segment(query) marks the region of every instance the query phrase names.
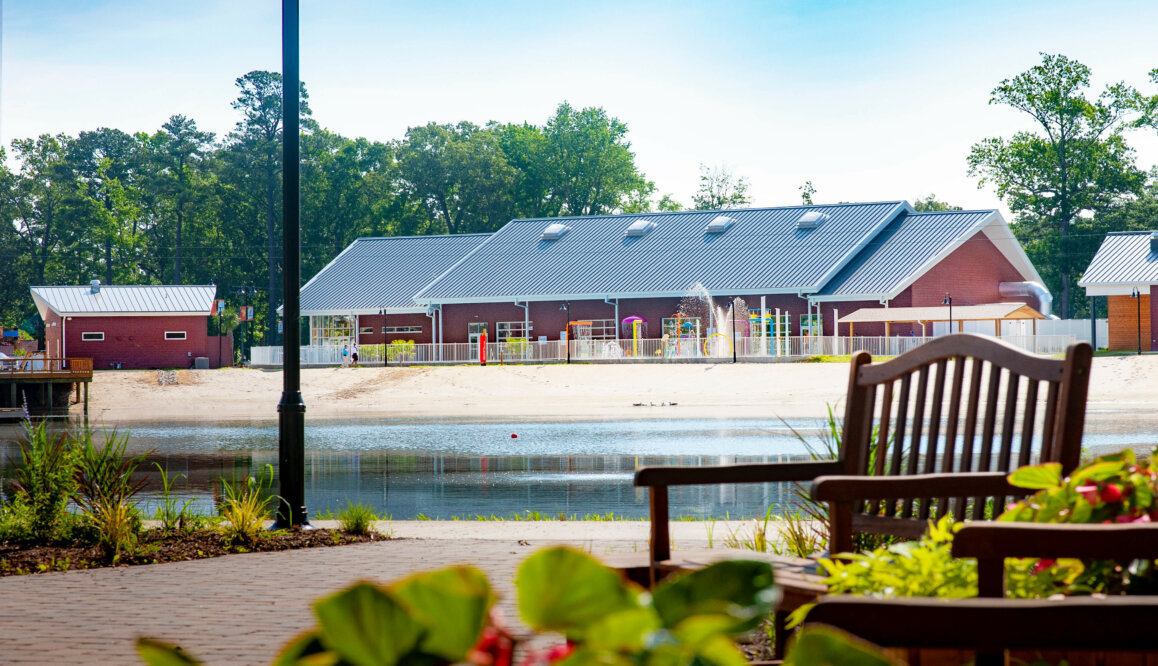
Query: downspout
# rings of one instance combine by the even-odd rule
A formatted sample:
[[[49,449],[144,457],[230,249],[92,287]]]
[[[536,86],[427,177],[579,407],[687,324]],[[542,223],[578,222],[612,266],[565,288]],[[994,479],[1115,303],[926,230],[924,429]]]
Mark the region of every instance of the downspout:
[[[614,299],[614,304],[611,298],[605,298],[603,302],[609,305],[614,305],[614,320],[615,338],[618,342],[620,338],[620,332],[619,330],[620,326],[619,311],[618,298]]]
[[[1052,315],[1052,295],[1041,283],[1033,281],[1024,281],[1022,282],[1002,282],[997,286],[1001,297],[1035,297],[1038,303],[1038,311],[1049,319],[1058,319]]]
[[[436,343],[435,310],[433,307],[428,305],[425,315],[430,319],[431,323],[432,351],[433,349],[432,360],[436,360],[437,351],[439,348]],[[385,344],[386,338],[384,332],[384,354],[386,349]]]
[[[529,301],[524,301],[521,304],[517,298],[513,301],[515,305],[524,309],[524,334],[526,337],[526,342],[530,344],[530,331],[529,308]]]

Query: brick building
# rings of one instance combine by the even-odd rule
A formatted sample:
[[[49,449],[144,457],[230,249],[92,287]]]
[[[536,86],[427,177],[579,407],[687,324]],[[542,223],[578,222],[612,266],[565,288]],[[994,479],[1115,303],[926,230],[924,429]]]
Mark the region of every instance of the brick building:
[[[1079,282],[1089,298],[1106,297],[1109,319],[1109,335],[1108,348],[1112,351],[1158,351],[1158,310],[1151,308],[1152,289],[1158,284],[1158,231],[1114,232],[1108,234]]]
[[[779,335],[834,335],[837,318],[862,308],[934,306],[950,295],[957,306],[1015,302],[1049,314],[1050,296],[998,210],[916,213],[906,201],[873,203],[514,220],[490,235],[426,237],[430,247],[417,247],[421,238],[359,239],[302,289],[302,313],[311,317],[311,344],[334,344],[354,340],[349,331],[358,330],[358,342],[380,342],[384,303],[389,327],[406,326],[405,338],[419,342],[472,343],[484,330],[491,342],[514,338],[559,340],[569,321],[585,321],[582,335],[598,338],[620,338],[624,319],[638,317],[648,321],[646,337],[658,338],[672,331],[681,300],[692,291],[709,295],[719,304],[741,297],[750,311],[767,312],[764,322]],[[857,335],[884,335],[884,324],[857,325]],[[891,326],[891,335],[922,331],[914,324]],[[340,336],[326,317],[343,317]],[[696,321],[699,336],[706,335],[708,322]],[[432,258],[416,264],[425,252]]]
[[[232,364],[232,336],[208,336],[208,318],[212,310],[216,291],[216,286],[140,286],[102,285],[95,279],[89,286],[32,286],[31,293],[45,325],[45,350],[51,358],[93,358],[94,369],[125,368],[192,368],[195,357],[207,357],[212,368]]]

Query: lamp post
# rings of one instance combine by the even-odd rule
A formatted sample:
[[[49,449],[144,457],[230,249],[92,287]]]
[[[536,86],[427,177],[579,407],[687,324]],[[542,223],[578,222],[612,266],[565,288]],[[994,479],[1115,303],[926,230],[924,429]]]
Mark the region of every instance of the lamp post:
[[[384,360],[383,367],[388,367],[388,351],[387,324],[387,311],[385,307],[383,307],[380,312],[383,317],[383,324],[382,328],[383,336],[383,346]]]
[[[565,342],[566,346],[566,363],[570,364],[571,359],[570,346],[571,339],[570,338],[570,321],[571,323],[570,306],[569,301],[564,301],[560,308],[561,311],[566,311],[566,315],[565,332],[566,338]]]
[[[1131,298],[1135,299],[1137,312],[1137,354],[1141,355],[1141,317],[1140,313],[1141,293],[1138,288],[1134,288],[1131,294]]]
[[[731,315],[731,325],[732,333],[731,340],[733,355],[733,363],[737,363],[736,336],[736,318],[735,305],[736,297],[733,296],[730,303]]]
[[[943,305],[947,305],[949,309],[949,325],[948,330],[949,334],[953,334],[952,300],[951,294],[946,293],[946,295],[942,302]]]
[[[300,86],[299,61],[299,0],[282,0],[282,51],[283,65],[282,88],[283,162],[283,283],[284,305],[283,368],[283,392],[277,408],[279,415],[279,459],[280,501],[275,528],[301,527],[309,528],[304,485],[304,417],[306,408],[300,389],[300,166],[299,90]]]

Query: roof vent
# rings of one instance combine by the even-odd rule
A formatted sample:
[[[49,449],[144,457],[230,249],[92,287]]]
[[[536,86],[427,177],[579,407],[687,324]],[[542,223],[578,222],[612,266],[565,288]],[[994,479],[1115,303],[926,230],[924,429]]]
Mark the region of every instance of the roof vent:
[[[572,228],[568,226],[560,223],[552,223],[544,229],[541,235],[541,240],[556,240],[560,238]]]
[[[625,230],[625,236],[630,237],[639,237],[645,235],[656,227],[656,223],[650,220],[642,219],[634,222]]]
[[[797,221],[796,226],[797,229],[813,229],[817,227],[825,221],[829,219],[828,213],[823,213],[816,211],[808,211],[801,216]]]
[[[99,294],[100,290],[101,284],[99,279],[94,279],[90,281],[90,294]]]
[[[732,226],[734,222],[732,218],[725,216],[718,216],[711,221],[705,228],[705,233],[722,233]]]
[[[1151,254],[1158,254],[1158,231],[1156,231],[1151,233],[1150,238],[1150,248]]]

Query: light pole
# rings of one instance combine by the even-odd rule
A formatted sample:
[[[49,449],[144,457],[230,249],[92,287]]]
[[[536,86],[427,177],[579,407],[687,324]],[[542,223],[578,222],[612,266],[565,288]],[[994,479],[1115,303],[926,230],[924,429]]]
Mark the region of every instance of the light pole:
[[[566,311],[565,334],[566,338],[565,342],[566,346],[566,363],[570,364],[571,359],[570,346],[571,339],[570,338],[570,321],[571,323],[570,306],[569,301],[564,301],[560,308],[561,311]]]
[[[952,301],[951,294],[946,293],[946,295],[942,302],[943,305],[948,305],[949,311],[949,325],[948,329],[949,335],[953,333]]]
[[[731,323],[732,335],[731,339],[733,355],[733,363],[737,363],[736,336],[736,318],[735,305],[736,297],[734,296],[731,300],[730,308],[731,310]]]
[[[1141,317],[1140,315],[1141,293],[1138,288],[1134,288],[1131,294],[1131,298],[1135,299],[1137,311],[1137,354],[1141,355]]]
[[[383,367],[388,367],[388,346],[387,329],[387,311],[385,307],[380,310],[383,317],[382,333],[383,331],[383,344],[384,362]]]
[[[284,305],[283,366],[283,392],[277,408],[279,415],[279,457],[280,501],[275,528],[299,527],[309,529],[304,486],[304,417],[306,408],[300,389],[300,164],[299,90],[300,86],[299,61],[299,0],[283,0],[282,29],[283,74],[282,78],[283,174],[283,283]]]

